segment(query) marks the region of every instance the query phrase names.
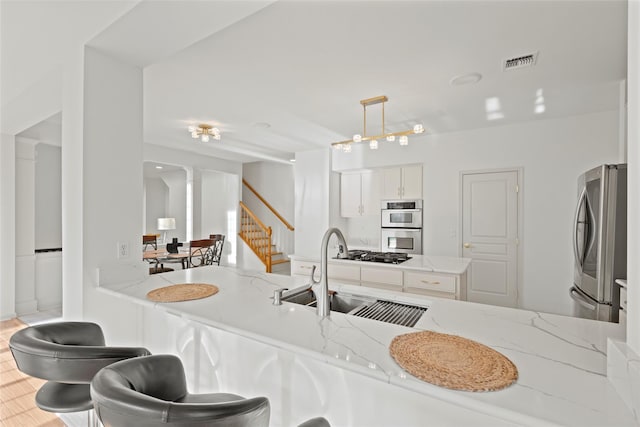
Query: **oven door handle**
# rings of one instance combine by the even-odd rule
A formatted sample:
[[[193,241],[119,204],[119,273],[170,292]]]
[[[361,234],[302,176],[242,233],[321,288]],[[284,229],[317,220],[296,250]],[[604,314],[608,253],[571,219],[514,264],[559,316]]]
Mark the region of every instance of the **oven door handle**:
[[[382,209],[383,214],[390,213],[410,212],[420,212],[423,210],[421,209]]]

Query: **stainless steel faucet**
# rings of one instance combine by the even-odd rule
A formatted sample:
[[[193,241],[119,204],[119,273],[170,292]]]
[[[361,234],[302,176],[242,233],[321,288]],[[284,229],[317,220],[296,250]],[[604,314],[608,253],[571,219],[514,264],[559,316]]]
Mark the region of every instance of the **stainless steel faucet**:
[[[326,317],[330,315],[329,292],[328,287],[327,268],[327,259],[328,245],[331,235],[335,234],[339,242],[339,247],[338,258],[347,258],[348,248],[344,236],[338,228],[330,228],[325,232],[321,245],[321,266],[320,279],[316,282],[312,272],[311,281],[311,285],[319,284],[320,286],[316,293],[317,307],[317,312],[318,316]]]

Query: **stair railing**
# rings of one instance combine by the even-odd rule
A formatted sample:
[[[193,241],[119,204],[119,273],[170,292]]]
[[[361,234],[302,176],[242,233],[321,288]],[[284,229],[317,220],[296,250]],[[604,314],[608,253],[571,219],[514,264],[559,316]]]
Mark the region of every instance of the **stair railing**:
[[[266,201],[247,181],[243,178],[242,182],[277,218],[291,231],[294,231],[294,227],[287,221],[283,218],[281,214]]]
[[[272,228],[264,225],[248,207],[241,201],[240,203],[241,219],[239,236],[253,251],[260,260],[265,264],[267,273],[272,273]]]

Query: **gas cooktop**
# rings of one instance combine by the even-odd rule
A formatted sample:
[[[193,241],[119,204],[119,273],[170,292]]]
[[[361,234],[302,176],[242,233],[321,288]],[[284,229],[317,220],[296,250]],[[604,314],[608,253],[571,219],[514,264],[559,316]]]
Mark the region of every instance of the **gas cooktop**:
[[[381,252],[376,252],[364,250],[349,250],[345,259],[357,261],[373,262],[377,262],[395,264],[399,264],[412,258],[405,253]]]

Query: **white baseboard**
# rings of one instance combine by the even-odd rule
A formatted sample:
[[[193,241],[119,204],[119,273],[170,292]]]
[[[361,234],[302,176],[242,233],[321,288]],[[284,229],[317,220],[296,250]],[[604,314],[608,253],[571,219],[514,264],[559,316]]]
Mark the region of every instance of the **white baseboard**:
[[[33,299],[32,300],[16,302],[15,305],[16,312],[18,316],[35,313],[38,311],[38,304],[37,300]]]

